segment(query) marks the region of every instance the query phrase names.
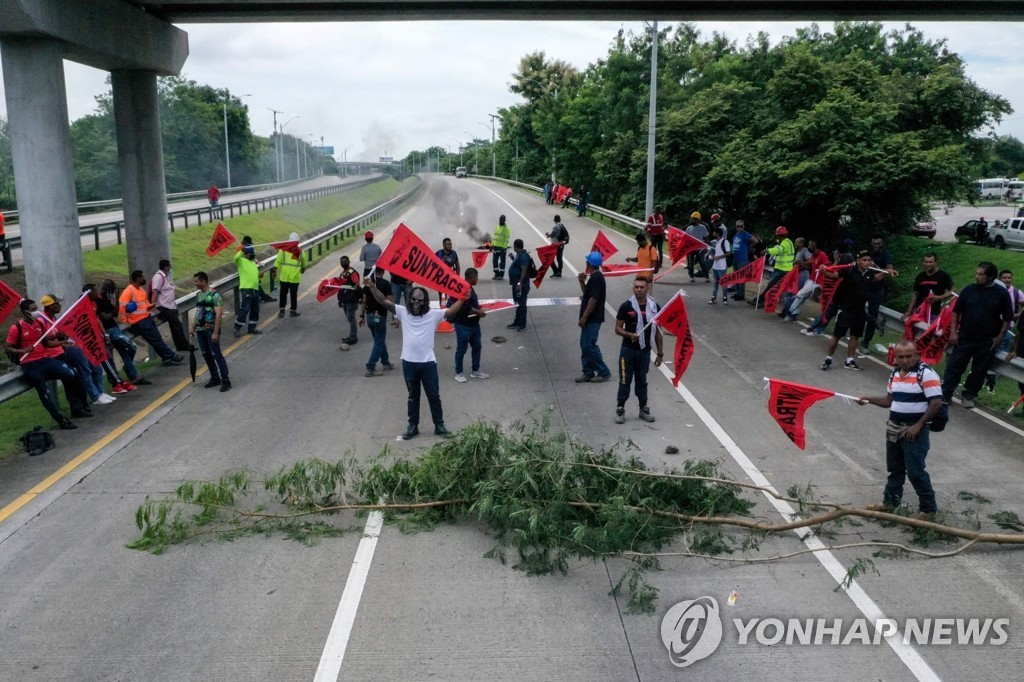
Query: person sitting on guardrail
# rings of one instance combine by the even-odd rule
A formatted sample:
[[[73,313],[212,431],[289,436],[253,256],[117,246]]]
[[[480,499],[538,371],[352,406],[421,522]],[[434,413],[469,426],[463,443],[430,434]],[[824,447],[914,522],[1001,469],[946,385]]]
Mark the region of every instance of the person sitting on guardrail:
[[[159,331],[151,318],[152,309],[145,289],[146,279],[141,270],[136,270],[131,273],[131,282],[122,292],[119,298],[119,313],[120,321],[129,325],[130,332],[144,339],[159,356],[163,360],[163,364],[169,366],[180,365],[184,358],[170,349],[164,341]]]
[[[101,366],[93,364],[85,355],[81,348],[76,345],[73,340],[64,346],[64,361],[73,368],[83,381],[87,394],[94,404],[110,404],[117,399],[103,391],[103,371]],[[39,319],[51,326],[59,319],[62,311],[62,299],[50,294],[41,297],[40,302],[43,306],[43,314]],[[57,339],[63,341],[67,338],[62,332],[57,332]]]
[[[102,374],[105,373],[111,386],[111,394],[117,395],[124,394],[138,389],[133,383],[122,379],[114,362],[113,350],[108,334],[104,332],[104,340],[107,351],[107,357],[101,362],[99,374],[95,376],[94,381],[102,388]],[[89,301],[93,304],[99,318],[100,305],[103,299],[97,286],[92,283],[86,283],[82,289],[83,293],[87,293]]]
[[[6,238],[5,225],[6,220],[3,213],[0,211],[0,256],[4,259],[0,263],[0,267],[8,267],[10,264],[10,248]]]
[[[176,289],[171,272],[172,267],[169,259],[160,259],[158,269],[150,279],[150,303],[157,312],[157,316],[166,323],[171,333],[173,345],[178,352],[189,350],[190,345],[180,318],[176,300]]]
[[[290,297],[290,317],[297,317],[301,314],[297,310],[298,288],[307,265],[304,251],[297,259],[290,251],[279,251],[275,260],[275,266],[277,270],[280,292],[278,318],[284,318],[287,299]],[[289,237],[289,241],[298,242],[299,236],[296,232],[292,232]]]
[[[96,302],[98,315],[110,345],[117,350],[129,381],[124,382],[129,391],[134,389],[126,385],[140,386],[151,385],[150,381],[141,376],[134,362],[137,351],[137,346],[118,324],[118,295],[115,283],[108,278],[100,284],[100,297]]]
[[[47,381],[60,380],[64,385],[65,393],[70,405],[72,418],[86,418],[94,416],[87,404],[86,390],[81,378],[62,358],[67,340],[60,340],[56,333],[46,334],[50,326],[41,319],[41,314],[34,300],[24,298],[19,305],[22,318],[11,327],[6,338],[6,348],[9,357],[21,367],[25,381],[35,388],[43,406],[61,429],[77,429],[76,425],[61,413],[54,396],[49,393]],[[35,343],[42,337],[42,341]]]
[[[248,334],[259,334],[263,333],[257,328],[260,312],[260,300],[258,295],[259,267],[256,261],[255,249],[252,245],[244,247],[235,253],[234,259],[239,275],[239,283],[238,294],[240,299],[238,315],[234,324],[234,337],[240,337],[243,326],[248,325]]]
[[[1014,313],[1014,323],[1018,323],[1024,310],[1024,292],[1013,285],[1013,274],[1011,270],[1005,269],[1000,271],[997,283],[1005,288],[1010,297]],[[1007,332],[997,351],[1010,352],[1015,345],[1015,333],[1011,323],[1011,328]],[[995,393],[997,374],[990,368],[986,374],[985,388],[988,393]]]

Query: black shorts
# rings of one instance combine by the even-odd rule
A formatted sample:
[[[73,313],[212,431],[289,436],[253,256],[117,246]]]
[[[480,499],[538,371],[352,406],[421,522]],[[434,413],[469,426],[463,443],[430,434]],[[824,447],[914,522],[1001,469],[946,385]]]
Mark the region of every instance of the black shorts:
[[[840,338],[845,337],[848,331],[851,336],[859,338],[863,335],[866,324],[867,316],[863,306],[859,306],[853,310],[845,309],[840,311],[835,323],[834,336]]]

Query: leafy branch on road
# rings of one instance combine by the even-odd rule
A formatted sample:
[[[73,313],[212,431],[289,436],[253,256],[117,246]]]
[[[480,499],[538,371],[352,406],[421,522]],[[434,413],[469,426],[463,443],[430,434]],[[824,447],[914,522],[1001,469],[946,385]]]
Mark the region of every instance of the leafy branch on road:
[[[530,574],[568,573],[571,561],[622,558],[629,563],[611,593],[626,592],[631,611],[651,612],[658,594],[647,578],[665,557],[685,557],[711,561],[748,562],[777,561],[814,551],[807,548],[765,557],[755,556],[768,535],[804,529],[822,538],[843,524],[864,525],[855,519],[875,520],[885,526],[899,525],[912,534],[910,544],[927,545],[940,539],[960,538],[967,542],[946,552],[930,552],[897,542],[875,539],[823,547],[838,549],[879,548],[876,559],[915,555],[933,558],[952,556],[981,543],[1024,544],[1024,534],[985,533],[975,515],[968,528],[914,519],[898,513],[879,512],[814,499],[812,487],[792,488],[786,494],[729,479],[712,460],[688,460],[668,472],[651,471],[637,458],[629,442],[596,451],[571,433],[551,431],[546,415],[536,422],[517,422],[507,429],[490,421],[465,427],[456,437],[430,446],[416,459],[396,459],[386,448],[366,466],[358,465],[350,455],[336,462],[306,459],[265,478],[246,471],[229,472],[215,481],[186,481],[165,499],[147,499],[135,513],[140,536],[128,547],[160,554],[172,545],[261,534],[279,534],[310,544],[358,529],[347,512],[380,511],[404,532],[428,531],[442,524],[474,519],[486,524],[495,543],[486,555]],[[771,524],[752,515],[754,502],[741,496],[744,491],[758,491],[792,504],[798,511],[794,518]],[[856,559],[849,570],[848,581],[874,566],[870,559]],[[1014,529],[1015,515],[1005,512],[989,517],[1001,526]]]

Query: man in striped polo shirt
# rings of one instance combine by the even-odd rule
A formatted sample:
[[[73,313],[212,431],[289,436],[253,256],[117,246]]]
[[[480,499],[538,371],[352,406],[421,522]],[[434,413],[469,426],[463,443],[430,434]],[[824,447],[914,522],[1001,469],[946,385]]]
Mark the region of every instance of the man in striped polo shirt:
[[[937,510],[935,494],[924,463],[929,449],[929,431],[928,424],[939,411],[942,404],[941,379],[931,367],[920,363],[914,341],[902,340],[895,345],[895,368],[890,376],[886,395],[878,397],[859,397],[860,405],[873,404],[890,410],[886,430],[886,453],[888,477],[883,496],[883,504],[867,507],[879,511],[890,511],[901,504],[905,481],[908,477],[919,498],[919,512],[914,518],[931,520]]]

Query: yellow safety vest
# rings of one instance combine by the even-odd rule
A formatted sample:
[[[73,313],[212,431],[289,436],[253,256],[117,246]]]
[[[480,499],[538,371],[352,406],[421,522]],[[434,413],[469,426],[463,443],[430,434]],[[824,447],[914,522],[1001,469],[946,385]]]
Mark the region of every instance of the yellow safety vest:
[[[510,244],[510,228],[506,225],[498,225],[495,229],[492,244],[493,247],[502,248],[508,248]]]
[[[795,257],[795,247],[793,242],[787,237],[776,246],[768,248],[767,252],[775,257],[775,269],[782,272],[788,272],[794,267]]]

